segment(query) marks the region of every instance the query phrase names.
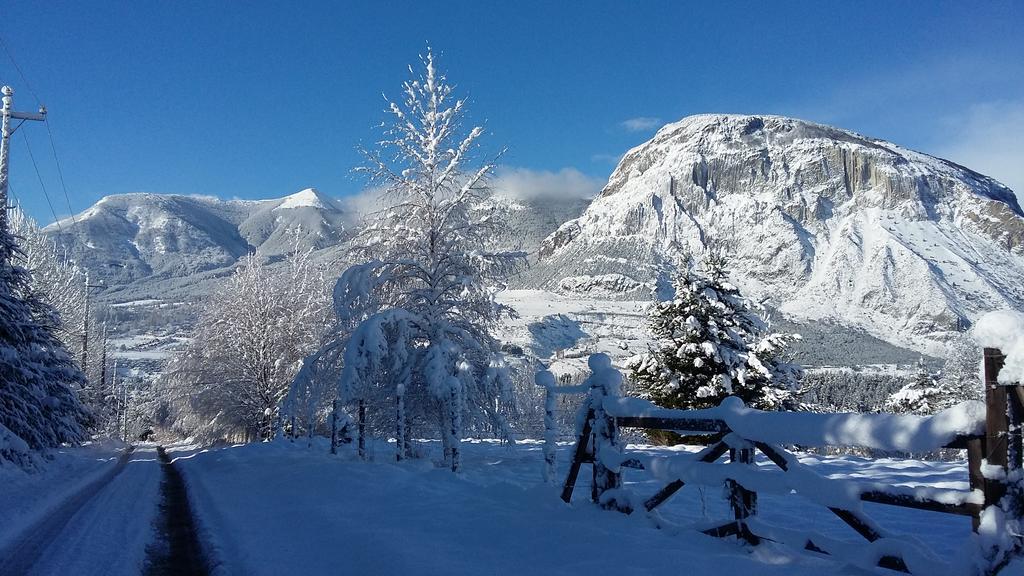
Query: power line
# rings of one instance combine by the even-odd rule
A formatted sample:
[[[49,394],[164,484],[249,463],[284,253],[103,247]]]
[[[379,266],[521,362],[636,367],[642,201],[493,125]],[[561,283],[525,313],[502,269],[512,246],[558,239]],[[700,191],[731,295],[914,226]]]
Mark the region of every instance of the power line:
[[[0,36],[0,45],[17,72],[25,86],[36,101],[37,105],[41,105],[41,102],[21,68],[13,56],[2,36]]]
[[[25,131],[21,132],[27,150],[31,161],[38,178],[41,189],[52,214],[59,233],[62,233],[60,222],[47,191],[41,173],[35,160]]]
[[[50,145],[57,170],[58,175],[66,201],[70,217],[74,226],[77,226],[77,222],[72,207],[60,162],[57,153],[51,129],[47,118],[44,122],[48,133]]]
[[[51,128],[47,119],[43,118],[47,130],[51,149],[55,163],[59,179],[73,225],[77,224],[63,173],[62,167],[57,153]],[[17,72],[26,88],[36,101],[37,105],[41,107],[42,103],[22,69],[14,58],[5,40],[0,35],[0,45]],[[54,213],[53,207],[51,203],[51,213]],[[47,196],[47,203],[51,202]],[[26,146],[28,146],[27,137],[26,139]]]

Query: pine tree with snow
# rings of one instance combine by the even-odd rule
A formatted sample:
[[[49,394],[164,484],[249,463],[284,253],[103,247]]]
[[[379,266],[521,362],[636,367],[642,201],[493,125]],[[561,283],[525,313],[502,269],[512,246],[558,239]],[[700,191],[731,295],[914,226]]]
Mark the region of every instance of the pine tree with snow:
[[[648,353],[630,359],[631,380],[642,395],[659,405],[669,408],[696,409],[716,406],[727,396],[736,395],[748,405],[763,409],[780,409],[791,400],[794,385],[800,376],[799,368],[785,361],[783,355],[793,335],[772,333],[735,286],[728,282],[724,258],[710,253],[704,263],[703,276],[688,267],[674,281],[675,295],[673,299],[655,304],[651,314],[652,331],[657,339],[656,347]]]
[[[885,409],[890,412],[923,415],[931,415],[966,401],[981,399],[983,388],[981,382],[980,368],[982,353],[969,334],[963,334],[950,344],[950,352],[941,374],[937,376],[931,373],[924,364],[923,358],[919,359],[915,372],[910,381],[887,399]]]
[[[383,208],[355,242],[367,262],[349,268],[340,278],[334,292],[339,323],[355,328],[347,335],[340,395],[346,401],[372,401],[379,414],[394,414],[386,428],[398,434],[399,457],[411,426],[433,424],[442,438],[446,461],[454,471],[460,468],[459,442],[467,429],[507,430],[501,412],[510,388],[497,341],[489,332],[501,316],[512,313],[493,298],[502,282],[525,261],[525,253],[488,250],[500,232],[481,202],[490,194],[485,183],[495,164],[472,165],[484,129],[476,127],[463,131],[467,101],[455,98],[452,87],[437,69],[432,51],[422,58],[423,71],[405,83],[401,102],[388,102],[392,123],[376,149],[363,151],[368,164],[361,169],[383,192]]]
[[[938,381],[947,398],[940,404],[947,407],[969,400],[982,400],[984,396],[983,376],[981,372],[983,349],[977,343],[969,332],[963,332],[950,342],[947,349],[947,358]]]
[[[29,273],[17,261],[23,256],[6,226],[0,229],[0,461],[12,461],[21,466],[30,466],[39,453],[61,444],[77,442],[83,438],[83,428],[91,422],[89,413],[79,401],[76,392],[84,383],[84,377],[57,336],[61,324],[59,314],[32,289]]]
[[[87,362],[86,383],[78,392],[79,399],[94,417],[94,431],[100,433],[115,432],[121,426],[119,416],[116,412],[117,399],[113,398],[110,386],[110,356],[105,324],[94,320],[99,316],[96,304],[87,304],[87,278],[85,270],[78,266],[63,249],[44,233],[37,223],[17,207],[10,214],[9,222],[11,233],[17,240],[19,252],[17,261],[28,273],[28,290],[37,298],[54,309],[61,321],[55,325],[53,332],[80,366],[83,359]],[[87,329],[89,333],[86,340],[83,332]],[[82,350],[87,341],[89,350]],[[86,323],[86,313],[91,316]]]

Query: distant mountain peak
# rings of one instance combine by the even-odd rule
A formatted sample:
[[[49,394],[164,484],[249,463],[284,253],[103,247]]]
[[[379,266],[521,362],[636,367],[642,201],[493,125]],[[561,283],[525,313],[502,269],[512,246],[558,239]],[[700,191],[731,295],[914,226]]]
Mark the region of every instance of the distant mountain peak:
[[[727,253],[735,282],[750,296],[795,317],[811,320],[832,320],[859,327],[883,339],[934,352],[962,326],[989,309],[1024,305],[1024,219],[1013,191],[993,179],[945,160],[846,130],[797,119],[768,115],[702,114],[663,126],[650,140],[626,152],[600,194],[579,218],[565,223],[542,243],[539,262],[528,273],[535,287],[577,292],[615,274],[633,281],[613,284],[627,298],[664,295],[673,271],[710,248]]]
[[[273,210],[303,208],[314,208],[322,210],[340,210],[335,201],[323,195],[315,188],[310,187],[288,196],[282,199],[281,203],[276,206]]]

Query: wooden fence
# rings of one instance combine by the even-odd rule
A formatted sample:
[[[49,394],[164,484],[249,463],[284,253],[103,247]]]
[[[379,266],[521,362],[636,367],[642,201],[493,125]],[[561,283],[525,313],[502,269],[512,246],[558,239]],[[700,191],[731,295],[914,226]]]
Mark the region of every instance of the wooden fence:
[[[764,540],[783,541],[771,527],[756,520],[758,488],[768,470],[755,464],[756,450],[805,490],[800,494],[806,498],[817,492],[838,492],[828,483],[845,482],[817,476],[782,446],[838,446],[875,448],[910,447],[914,452],[946,448],[967,449],[969,492],[931,489],[920,491],[871,484],[852,493],[856,500],[972,517],[973,528],[977,533],[984,508],[999,504],[1007,492],[1007,480],[1023,467],[1021,425],[1024,414],[1024,386],[999,384],[997,378],[1005,358],[997,349],[984,349],[985,410],[957,412],[959,427],[949,425],[952,417],[923,417],[888,415],[848,415],[762,412],[733,406],[707,410],[664,410],[634,399],[616,397],[613,389],[601,389],[601,379],[593,379],[583,422],[561,497],[570,503],[582,465],[593,465],[591,499],[606,508],[632,513],[632,499],[622,496],[622,468],[649,469],[669,482],[643,501],[642,507],[650,513],[690,482],[725,483],[733,517],[702,532],[717,537],[736,537],[754,546]],[[617,434],[622,427],[674,431],[708,436],[707,447],[680,464],[677,456],[673,465],[651,458],[625,456]],[[892,537],[861,510],[858,502],[821,498],[817,500],[868,542],[881,543],[878,557],[878,566],[904,572],[912,572],[898,546],[885,546],[885,539]],[[816,553],[831,554],[829,543],[808,537],[804,542],[789,542]],[[578,392],[587,387],[549,387],[549,410],[555,393]],[[996,574],[1009,561],[1009,556],[989,567],[989,574]],[[553,452],[546,452],[548,474],[554,469]],[[730,464],[716,464],[728,452]],[[841,489],[850,497],[850,485]]]

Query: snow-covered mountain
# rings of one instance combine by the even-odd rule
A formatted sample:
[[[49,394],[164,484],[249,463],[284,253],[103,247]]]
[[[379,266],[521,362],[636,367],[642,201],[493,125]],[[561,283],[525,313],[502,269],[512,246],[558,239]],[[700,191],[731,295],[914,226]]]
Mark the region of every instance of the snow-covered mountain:
[[[143,279],[184,277],[233,265],[242,256],[255,251],[270,257],[288,252],[296,245],[318,249],[339,244],[347,237],[348,216],[335,201],[311,188],[283,198],[253,201],[232,200],[226,201],[210,197],[139,193],[108,196],[77,216],[47,226],[44,230],[70,251],[74,259],[88,269],[93,277],[113,286]]]
[[[1011,189],[959,165],[844,130],[778,116],[698,115],[662,127],[652,139],[626,153],[601,193],[580,217],[565,223],[545,241],[527,282],[538,288],[633,298],[666,289],[671,271],[688,254],[696,255],[715,245],[729,256],[734,280],[746,293],[793,317],[807,320],[828,319],[862,328],[886,340],[941,354],[940,341],[984,311],[999,307],[1020,308],[1024,303],[1024,217]]]
[[[45,232],[67,249],[75,260],[89,270],[92,279],[109,287],[97,293],[101,299],[112,303],[155,299],[183,302],[205,294],[247,254],[255,252],[273,261],[298,246],[315,250],[314,257],[327,262],[340,273],[347,261],[348,243],[366,216],[362,204],[332,198],[310,188],[282,198],[263,200],[223,200],[213,197],[138,193],[107,196],[79,215],[45,227]],[[483,207],[507,234],[501,241],[502,247],[536,252],[542,241],[564,222],[578,216],[590,201],[578,198],[510,198],[497,195]]]

